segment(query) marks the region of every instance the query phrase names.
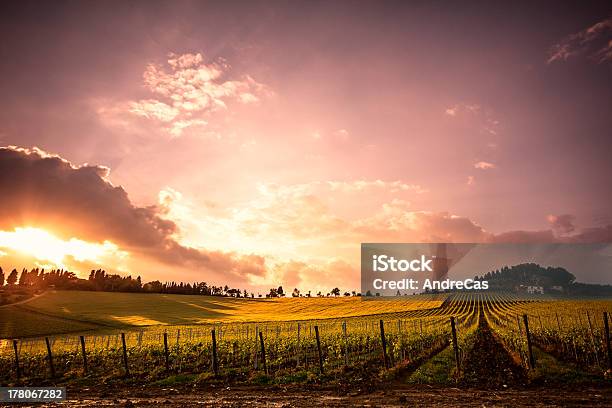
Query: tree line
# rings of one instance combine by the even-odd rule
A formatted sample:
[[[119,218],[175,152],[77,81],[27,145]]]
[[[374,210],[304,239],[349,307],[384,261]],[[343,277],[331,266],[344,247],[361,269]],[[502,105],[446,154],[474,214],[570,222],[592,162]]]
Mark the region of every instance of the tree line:
[[[206,282],[197,282],[189,283],[172,281],[168,282],[152,281],[143,284],[141,277],[123,276],[116,274],[109,274],[104,269],[92,270],[87,279],[78,278],[75,273],[62,269],[53,269],[48,271],[38,268],[34,268],[29,271],[24,268],[19,272],[15,268],[5,277],[4,272],[0,266],[0,288],[6,284],[7,288],[20,287],[42,290],[50,288],[68,290],[144,293],[182,294],[193,295],[222,296],[240,298],[263,298],[264,294],[251,292],[244,289],[231,288],[227,285],[220,286],[210,285]],[[282,286],[270,289],[265,295],[266,298],[286,297],[286,294]],[[319,297],[338,297],[342,294],[338,287],[325,294],[319,291],[315,296]],[[291,297],[314,297],[310,291],[302,293],[297,287],[291,293]],[[356,291],[344,292],[343,296],[360,296]]]
[[[497,290],[519,290],[521,286],[531,285],[532,286],[540,286],[547,291],[560,292],[570,294],[576,296],[612,296],[612,285],[591,284],[576,282],[576,276],[564,268],[560,267],[544,267],[536,263],[525,263],[512,266],[505,266],[500,269],[488,272],[480,277],[475,277],[475,280],[488,280],[490,289]]]

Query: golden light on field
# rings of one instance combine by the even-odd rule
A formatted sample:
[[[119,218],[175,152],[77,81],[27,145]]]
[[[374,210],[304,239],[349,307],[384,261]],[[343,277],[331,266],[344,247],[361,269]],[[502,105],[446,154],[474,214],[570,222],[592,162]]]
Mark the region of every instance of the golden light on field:
[[[17,228],[13,231],[0,231],[0,248],[11,250],[30,256],[38,260],[51,263],[57,267],[65,267],[67,259],[71,258],[77,261],[82,262],[88,261],[97,263],[101,262],[104,258],[110,255],[117,257],[123,258],[127,257],[128,253],[119,249],[118,246],[109,241],[105,241],[101,244],[88,242],[73,238],[69,240],[63,240],[45,230],[32,227],[25,227],[23,228]]]

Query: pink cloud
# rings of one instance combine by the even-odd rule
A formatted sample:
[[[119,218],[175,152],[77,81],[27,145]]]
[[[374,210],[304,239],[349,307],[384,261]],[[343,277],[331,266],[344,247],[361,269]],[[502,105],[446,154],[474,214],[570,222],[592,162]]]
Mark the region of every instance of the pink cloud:
[[[548,64],[559,61],[565,61],[572,57],[582,54],[587,53],[599,63],[612,60],[612,18],[608,18],[593,25],[577,33],[568,36],[558,43],[552,46],[549,51]]]
[[[474,164],[474,168],[483,170],[492,169],[496,168],[495,164],[488,162],[484,161],[480,161]]]
[[[227,110],[230,103],[251,104],[258,103],[263,97],[272,95],[272,91],[265,85],[256,81],[251,75],[244,75],[238,79],[224,80],[231,70],[225,62],[205,62],[201,53],[195,54],[170,54],[167,63],[169,70],[162,65],[150,64],[146,67],[143,77],[144,85],[155,97],[127,102],[127,111],[138,116],[166,124],[166,129],[171,136],[180,137],[186,129],[198,126],[205,126],[209,123],[205,118],[218,111]]]

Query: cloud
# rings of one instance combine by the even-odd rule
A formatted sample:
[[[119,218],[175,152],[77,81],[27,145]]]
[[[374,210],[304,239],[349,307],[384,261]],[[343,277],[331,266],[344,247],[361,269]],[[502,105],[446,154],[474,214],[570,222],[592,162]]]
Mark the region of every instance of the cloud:
[[[445,110],[445,114],[449,116],[457,116],[461,114],[475,114],[480,113],[482,109],[480,105],[476,104],[457,104],[450,107]]]
[[[396,193],[402,191],[410,191],[419,194],[426,193],[427,190],[416,184],[408,184],[399,180],[391,181],[385,181],[379,179],[375,180],[369,180],[341,181],[328,181],[326,182],[332,191],[355,192],[360,192],[373,189],[387,190],[392,193]]]
[[[490,137],[493,136],[497,136],[499,133],[500,121],[494,118],[492,112],[478,104],[467,104],[459,103],[445,109],[444,114],[451,117],[453,121],[458,121],[479,127],[480,133]]]
[[[496,168],[495,164],[488,162],[484,161],[480,161],[474,164],[474,168],[483,170],[492,169]]]
[[[189,128],[206,126],[208,122],[207,118],[214,112],[227,110],[230,103],[256,104],[264,97],[272,95],[272,91],[265,85],[258,82],[248,74],[235,79],[225,79],[232,69],[225,61],[207,62],[202,54],[187,54],[168,54],[167,67],[157,64],[148,64],[143,74],[144,87],[154,96],[150,98],[131,101],[121,105],[121,110],[145,119],[157,122],[173,137],[179,137]]]
[[[493,234],[489,237],[488,242],[495,243],[554,243],[559,241],[552,230],[534,231],[526,231],[519,230],[515,231],[509,231],[494,235]]]
[[[138,102],[129,102],[129,111],[137,115],[145,117],[149,119],[156,119],[162,122],[171,122],[180,114],[178,109],[154,99],[149,99],[145,100],[142,100]]]
[[[292,185],[260,184],[257,196],[242,205],[222,209],[195,207],[178,191],[168,188],[161,190],[158,204],[145,207],[134,205],[123,188],[110,183],[109,168],[92,165],[79,166],[38,149],[0,148],[0,231],[9,231],[18,227],[33,226],[52,232],[67,242],[74,238],[87,243],[111,243],[116,249],[161,265],[201,271],[207,278],[258,286],[285,284],[311,288],[326,284],[343,287],[358,287],[359,243],[367,242],[612,242],[612,226],[577,231],[571,216],[561,215],[550,218],[552,229],[541,231],[514,231],[494,235],[468,217],[442,211],[430,211],[413,208],[406,199],[422,190],[419,186],[402,181],[366,180],[321,181]],[[351,210],[369,200],[377,206],[360,214]]]
[[[475,179],[474,176],[469,176],[468,175],[466,184],[469,185],[473,185],[475,183]]]
[[[574,220],[575,222],[575,216],[568,214],[564,214],[560,215],[548,215],[547,219],[553,229],[554,230],[562,234],[567,234],[575,231]]]
[[[582,54],[586,54],[598,63],[602,63],[608,61],[612,61],[612,18],[608,18],[593,25],[577,33],[568,36],[550,48],[547,63],[549,64],[559,61],[566,61],[571,58]]]
[[[338,137],[343,140],[348,140],[350,136],[348,130],[344,129],[339,129],[334,132],[334,135]]]
[[[466,217],[456,215],[446,212],[436,212],[411,209],[407,202],[400,200],[393,200],[392,202],[384,204],[381,210],[372,216],[352,222],[352,228],[359,242],[483,242],[488,238],[488,234],[483,228]]]
[[[430,242],[435,240],[472,242],[485,240],[486,236],[484,229],[466,218],[443,212],[415,211],[407,201],[397,197],[385,202],[375,212],[368,212],[366,216],[355,216],[341,208],[332,209],[327,202],[338,203],[349,197],[355,197],[348,200],[348,206],[353,207],[355,202],[371,200],[380,200],[380,194],[373,193],[372,189],[400,193],[402,187],[413,192],[411,185],[395,182],[371,181],[367,182],[324,182],[289,186],[263,185],[260,189],[262,197],[234,213],[239,220],[237,229],[254,239],[265,241],[272,237],[298,246],[307,244],[314,239],[317,245],[331,251],[358,246],[360,242],[381,242],[386,241],[409,242]]]
[[[102,166],[85,165],[77,166],[58,156],[49,154],[37,148],[27,149],[3,146],[0,150],[0,195],[2,202],[0,209],[0,230],[9,230],[20,227],[31,226],[51,231],[67,240],[75,238],[91,242],[111,242],[119,246],[121,250],[144,255],[170,265],[200,268],[227,276],[244,277],[248,275],[262,275],[266,265],[263,258],[253,255],[243,255],[185,247],[176,241],[175,236],[180,231],[174,222],[163,218],[165,208],[159,205],[140,207],[131,203],[125,190],[121,187],[112,185],[108,180],[109,169]],[[170,201],[169,193],[164,198]]]

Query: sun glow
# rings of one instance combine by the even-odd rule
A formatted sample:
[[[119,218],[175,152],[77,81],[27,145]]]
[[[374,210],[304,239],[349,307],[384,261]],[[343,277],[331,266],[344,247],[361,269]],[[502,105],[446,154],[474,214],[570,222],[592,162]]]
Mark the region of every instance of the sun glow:
[[[0,231],[0,248],[10,249],[33,257],[38,260],[49,262],[58,267],[66,267],[66,263],[69,257],[80,262],[88,261],[99,263],[105,258],[110,256],[122,258],[126,258],[128,253],[119,249],[118,246],[108,241],[101,244],[83,241],[75,238],[65,241],[42,229],[30,227],[17,228],[13,231]]]

